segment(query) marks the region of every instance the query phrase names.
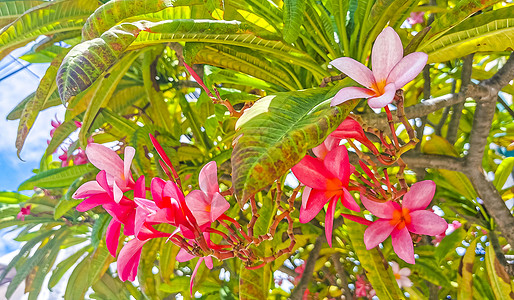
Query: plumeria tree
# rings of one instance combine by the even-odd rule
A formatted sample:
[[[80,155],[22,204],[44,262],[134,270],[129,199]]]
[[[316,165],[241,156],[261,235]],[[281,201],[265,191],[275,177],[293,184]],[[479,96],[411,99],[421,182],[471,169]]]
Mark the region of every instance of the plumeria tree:
[[[381,299],[512,299],[514,227],[512,178],[514,66],[513,46],[514,7],[510,2],[486,1],[226,0],[118,0],[104,1],[68,0],[40,1],[0,0],[0,58],[36,39],[25,61],[51,63],[35,92],[17,105],[6,118],[20,121],[15,145],[21,158],[23,145],[40,111],[59,104],[66,107],[65,119],[53,121],[48,145],[34,176],[20,184],[19,191],[34,190],[32,197],[9,191],[0,193],[0,227],[22,228],[17,240],[26,242],[1,275],[0,280],[14,267],[17,273],[7,288],[8,298],[24,280],[29,299],[36,299],[43,288],[53,289],[60,282],[66,283],[65,299],[171,299],[175,297],[211,299],[345,299],[377,297]]]

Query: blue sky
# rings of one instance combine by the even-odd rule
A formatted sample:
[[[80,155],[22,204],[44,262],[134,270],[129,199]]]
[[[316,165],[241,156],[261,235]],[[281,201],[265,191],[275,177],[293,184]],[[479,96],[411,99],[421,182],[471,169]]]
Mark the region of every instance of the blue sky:
[[[28,95],[36,90],[41,77],[44,75],[48,64],[32,64],[27,70],[23,70],[8,78],[0,81],[0,170],[0,190],[16,190],[19,184],[24,180],[32,176],[32,170],[38,167],[40,159],[46,148],[46,140],[49,139],[49,132],[51,128],[50,121],[57,114],[58,118],[62,121],[64,113],[64,107],[51,108],[44,111],[39,115],[26,141],[23,149],[21,155],[25,162],[19,160],[16,154],[15,141],[19,121],[7,121],[6,116],[16,105]],[[30,45],[12,53],[0,62],[0,68],[13,61],[13,56],[16,57],[23,54],[30,49]],[[13,70],[19,67],[14,63],[8,68]],[[7,70],[3,70],[1,75],[5,75]],[[21,63],[28,64],[22,60]]]

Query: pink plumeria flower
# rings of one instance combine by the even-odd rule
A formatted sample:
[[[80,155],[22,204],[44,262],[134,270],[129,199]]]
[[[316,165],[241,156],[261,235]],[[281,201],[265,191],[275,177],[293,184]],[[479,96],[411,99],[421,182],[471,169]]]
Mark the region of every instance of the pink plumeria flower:
[[[194,279],[196,276],[199,266],[204,262],[208,269],[212,269],[213,268],[213,264],[212,257],[210,256],[206,256],[204,257],[200,257],[195,267],[191,276],[190,285],[190,294],[192,297],[193,291]],[[196,256],[190,254],[185,250],[182,247],[176,257],[177,262],[183,262],[188,261],[196,257]],[[204,232],[203,234],[205,239],[207,243],[210,247],[215,246],[210,242],[210,238],[209,234]]]
[[[392,268],[393,273],[398,285],[400,288],[407,287],[411,287],[413,284],[411,280],[407,277],[411,275],[411,270],[408,268],[402,268],[400,269],[399,265],[397,262],[391,261],[390,264]]]
[[[424,13],[425,12],[421,11],[419,12],[411,12],[410,16],[411,17],[407,18],[408,23],[411,25],[419,24],[424,22],[424,17],[423,19]]]
[[[72,197],[75,199],[85,199],[75,208],[79,211],[83,212],[100,205],[113,217],[107,228],[106,237],[106,241],[107,247],[112,256],[116,256],[121,226],[123,223],[125,235],[134,235],[134,228],[136,208],[136,203],[124,196],[118,202],[114,201],[114,197],[112,189],[108,184],[106,172],[103,170],[98,173],[95,181],[90,181],[85,183],[79,187]],[[134,197],[144,197],[145,193],[145,184],[144,176],[141,176],[134,185]]]
[[[185,198],[187,205],[195,217],[198,224],[201,228],[205,225],[209,225],[221,216],[230,208],[230,204],[228,202],[219,192],[219,187],[217,175],[217,166],[215,161],[211,161],[203,167],[199,174],[199,182],[200,190],[193,190]]]
[[[332,100],[331,105],[333,106],[341,104],[350,99],[364,98],[368,99],[368,103],[371,108],[378,109],[386,106],[392,102],[396,91],[415,78],[421,71],[425,65],[428,59],[428,55],[421,52],[415,52],[403,57],[403,48],[399,35],[390,27],[386,27],[378,36],[373,46],[371,58],[373,71],[369,70],[367,67],[353,59],[346,57],[338,58],[331,62],[332,65],[357,82],[366,88],[354,87],[347,87],[340,90]]]
[[[122,199],[123,193],[131,189],[130,187],[134,184],[130,168],[135,152],[135,148],[128,146],[126,147],[124,153],[124,161],[112,149],[100,144],[92,143],[87,146],[86,151],[87,157],[92,164],[99,169],[105,171],[107,175],[107,180],[109,184],[113,189],[113,196],[115,201],[118,202]]]
[[[355,296],[358,297],[366,297],[368,296],[368,292],[371,288],[371,285],[366,281],[362,275],[357,275],[357,279],[355,283]]]
[[[332,238],[333,220],[338,199],[341,199],[342,204],[347,208],[354,211],[360,211],[360,208],[351,195],[348,190],[349,178],[354,169],[350,164],[346,147],[342,146],[338,146],[327,153],[324,160],[307,155],[296,165],[291,169],[293,173],[300,182],[306,186],[303,193],[299,219],[301,223],[306,223],[313,219],[322,209],[327,202],[329,203],[325,220],[325,228],[327,241],[330,246],[332,245]]]
[[[158,231],[151,227],[146,227],[141,230],[139,237],[133,239],[128,242],[121,250],[118,256],[117,265],[118,275],[120,280],[124,281],[128,280],[130,281],[134,281],[136,277],[141,255],[142,249],[145,243],[154,238],[159,238],[168,237],[169,234]]]
[[[436,187],[434,181],[426,180],[414,184],[408,192],[404,195],[403,199],[402,206],[395,202],[390,201],[383,203],[377,203],[361,195],[361,200],[363,204],[371,213],[379,218],[368,227],[364,234],[364,242],[368,250],[377,246],[391,235],[394,252],[404,261],[411,264],[415,263],[413,244],[410,233],[434,236],[443,232],[447,229],[448,225],[445,220],[438,216],[434,213],[425,209],[430,203],[435,193]]]
[[[52,118],[51,123],[52,128],[50,132],[50,137],[54,137],[53,136],[56,130],[62,123],[63,122],[60,122],[57,118],[57,114],[55,117],[56,118],[54,121]]]
[[[31,211],[31,205],[27,205],[27,206],[20,208],[20,212],[17,215],[17,219],[24,221],[26,215],[30,215]]]

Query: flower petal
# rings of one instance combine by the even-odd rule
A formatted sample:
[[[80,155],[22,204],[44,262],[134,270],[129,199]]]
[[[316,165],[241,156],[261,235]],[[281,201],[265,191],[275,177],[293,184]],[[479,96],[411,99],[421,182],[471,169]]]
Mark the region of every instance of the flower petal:
[[[433,181],[429,180],[418,182],[412,185],[409,191],[404,195],[403,199],[402,206],[408,208],[412,212],[418,210],[422,210],[426,208],[430,203],[434,196],[436,189],[436,185]]]
[[[414,79],[423,69],[426,64],[428,59],[428,54],[421,52],[414,52],[404,57],[400,61],[390,72],[386,82],[389,83],[394,82],[397,89],[402,88],[406,84]]]
[[[132,161],[135,155],[135,148],[131,147],[132,146],[127,146],[124,151],[124,166],[123,170],[124,180],[126,182],[128,182],[133,179],[131,177],[131,173],[130,169]]]
[[[322,190],[326,189],[327,175],[329,172],[325,167],[322,160],[306,155],[301,161],[291,168],[292,171],[296,178],[303,184],[312,188]]]
[[[188,261],[194,258],[195,258],[195,256],[189,253],[185,250],[182,248],[181,248],[176,256],[176,260],[179,262],[183,262]]]
[[[105,170],[109,174],[115,177],[120,177],[123,173],[124,167],[124,163],[122,159],[117,155],[115,151],[101,144],[91,143],[86,148],[86,154],[89,161],[96,167],[101,170]]]
[[[403,229],[399,230],[395,229],[391,234],[392,241],[392,245],[395,253],[403,260],[408,263],[413,264],[415,263],[413,243],[409,232],[405,226]]]
[[[335,209],[337,204],[337,198],[333,197],[329,203],[325,218],[325,227],[326,239],[329,246],[330,247],[332,247],[332,237],[333,225]]]
[[[347,57],[342,57],[334,60],[329,63],[335,67],[343,73],[365,87],[371,87],[375,83],[375,79],[371,70],[361,63],[351,58]]]
[[[119,240],[121,227],[122,224],[119,222],[115,220],[117,219],[112,218],[108,226],[105,237],[107,249],[113,257],[116,257]]]
[[[403,57],[403,47],[400,38],[393,28],[387,27],[378,35],[372,49],[372,69],[374,77],[377,83],[386,80],[389,74],[394,67]]]
[[[192,294],[193,290],[194,278],[195,278],[199,267],[204,259],[203,257],[199,259],[195,267],[191,276],[190,285],[190,295],[192,298],[193,292]]]
[[[357,216],[349,214],[342,214],[340,215],[347,219],[364,225],[368,226],[374,223],[364,218]]]
[[[204,261],[208,269],[212,269],[213,268],[213,264],[212,257],[210,256],[206,256],[205,258],[204,256]]]
[[[123,192],[116,182],[113,182],[113,198],[116,203],[119,203],[123,197]]]
[[[328,152],[323,162],[326,169],[336,176],[342,182],[343,186],[347,186],[350,175],[350,165],[349,161],[348,152],[345,146],[343,145],[336,147]]]
[[[399,269],[399,264],[397,262],[393,261],[391,261],[390,264],[392,268],[393,274],[399,274],[400,268]]]
[[[329,151],[329,150],[326,145],[325,142],[324,142],[319,145],[313,148],[312,149],[312,150],[316,157],[320,159],[324,159],[324,158]]]
[[[305,207],[302,206],[300,209],[300,215],[299,219],[301,223],[306,223],[310,221],[321,211],[323,207],[329,200],[326,196],[325,191],[320,190],[312,189],[309,195],[309,198]]]
[[[399,278],[400,283],[399,286],[400,288],[411,287],[413,284],[411,280],[408,278],[403,276]]]
[[[133,239],[124,246],[120,252],[118,257],[117,266],[119,278],[123,281],[127,280],[131,281],[135,280],[137,273],[137,269],[139,265],[141,254],[142,247],[147,241],[142,241],[138,239]]]
[[[93,208],[97,206],[106,204],[112,202],[112,199],[105,193],[103,194],[99,194],[91,196],[88,198],[84,200],[79,204],[77,205],[76,209],[81,212],[84,212]]]
[[[375,92],[366,88],[354,87],[345,87],[338,91],[339,92],[335,95],[331,101],[331,106],[335,106],[343,103],[349,100],[354,99],[367,98],[365,99],[372,97],[377,94]]]
[[[401,269],[397,272],[397,273],[401,275],[402,276],[406,276],[404,277],[410,276],[411,272],[412,271],[408,268],[403,268]]]
[[[200,189],[212,197],[213,194],[219,192],[219,187],[217,175],[217,166],[215,161],[211,161],[204,166],[201,170],[199,174],[199,183]]]
[[[211,222],[211,204],[210,200],[207,195],[203,192],[199,190],[192,190],[186,197],[186,203],[189,209],[194,216],[199,226],[206,224]]]
[[[306,208],[312,189],[311,187],[306,186],[303,191],[302,196],[302,203],[301,208]]]
[[[362,203],[366,208],[369,211],[374,215],[380,218],[387,219],[392,219],[393,213],[393,212],[399,208],[392,203],[394,202],[388,201],[383,203],[379,203],[371,200],[361,194],[360,198]]]
[[[343,188],[343,194],[341,198],[341,203],[342,201],[343,206],[353,211],[360,212],[360,207],[356,202],[352,196],[346,188]]]
[[[371,108],[376,109],[382,108],[393,102],[394,97],[397,89],[396,88],[394,83],[390,83],[384,87],[385,91],[381,96],[369,98],[368,100],[368,104]]]
[[[150,186],[152,197],[156,205],[161,208],[165,207],[164,200],[162,199],[164,187],[166,185],[166,181],[160,178],[156,177],[155,177],[151,180],[151,184]]]
[[[144,174],[137,179],[134,189],[134,197],[145,198],[146,194],[145,179]]]
[[[90,181],[81,185],[75,192],[72,197],[74,199],[82,199],[92,195],[98,194],[105,193],[105,190],[99,185],[97,181]]]
[[[390,220],[379,219],[371,224],[364,232],[364,244],[366,245],[366,249],[370,250],[371,249],[377,246],[382,242],[390,235],[394,228],[394,226],[390,224]]]
[[[447,222],[442,218],[438,216],[434,213],[430,211],[423,210],[419,210],[410,213],[411,219],[411,223],[407,225],[408,230],[413,233],[433,236],[444,233],[448,227]]]
[[[216,220],[227,211],[230,207],[230,205],[226,199],[219,193],[215,193],[212,199],[211,206],[211,217],[210,221],[213,222]]]

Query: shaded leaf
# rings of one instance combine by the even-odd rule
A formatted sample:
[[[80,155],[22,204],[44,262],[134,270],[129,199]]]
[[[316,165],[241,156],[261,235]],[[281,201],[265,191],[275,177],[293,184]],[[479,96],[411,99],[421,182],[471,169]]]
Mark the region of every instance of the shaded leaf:
[[[486,266],[489,282],[491,286],[496,299],[514,299],[514,293],[512,290],[511,281],[510,277],[498,260],[495,253],[492,243],[490,243],[486,250],[485,259]]]
[[[78,165],[49,170],[47,171],[41,172],[34,176],[21,183],[17,190],[29,190],[35,187],[46,188],[50,188],[67,187],[72,184],[75,180],[84,174],[95,169],[91,164],[85,164],[83,165]]]
[[[466,250],[465,254],[462,258],[459,265],[457,277],[458,289],[458,299],[473,299],[473,266],[475,258],[475,251],[478,240],[477,237],[470,245]]]
[[[376,292],[376,295],[381,299],[404,299],[403,295],[399,289],[391,269],[382,259],[382,255],[377,247],[370,250],[367,250],[363,239],[365,226],[355,222],[350,221],[345,224],[348,226],[348,233],[354,250],[362,266],[367,272],[367,277]]]
[[[302,0],[284,0],[283,17],[284,26],[282,34],[283,34],[283,38],[286,43],[294,43],[298,37],[300,33],[300,29],[303,23],[305,7],[306,1]]]
[[[236,195],[241,204],[244,204],[249,197],[265,187],[287,171],[304,157],[307,150],[319,145],[331,131],[339,125],[356,103],[356,101],[350,101],[338,107],[330,107],[330,98],[342,87],[338,85],[335,89],[323,88],[318,88],[292,92],[280,93],[262,98],[250,109],[246,110],[244,114],[238,121],[236,126],[239,130],[236,137],[234,150],[232,154],[233,180]]]

